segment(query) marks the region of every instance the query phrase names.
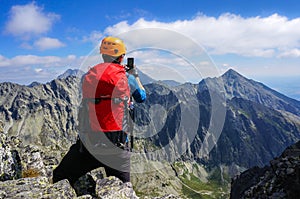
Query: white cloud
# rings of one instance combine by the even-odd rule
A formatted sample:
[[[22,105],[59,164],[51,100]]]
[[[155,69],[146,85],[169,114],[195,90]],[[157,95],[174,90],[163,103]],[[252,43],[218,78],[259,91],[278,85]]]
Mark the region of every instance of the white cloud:
[[[16,5],[11,8],[9,16],[9,19],[6,24],[5,31],[16,36],[20,36],[24,38],[22,39],[27,39],[33,35],[37,35],[40,34],[45,33],[51,29],[52,25],[55,20],[59,19],[59,15],[52,13],[46,13],[44,12],[42,7],[38,7],[35,3],[28,3],[30,4],[22,5]]]
[[[37,68],[33,70],[37,73],[40,73],[44,70],[41,68]]]
[[[0,56],[0,61],[1,59],[0,66],[1,67],[21,67],[31,65],[42,65],[47,67],[48,66],[55,66],[60,65],[64,63],[65,59],[55,56],[45,56],[27,55],[19,55],[10,59],[3,56]]]
[[[76,55],[68,55],[67,58],[69,60],[75,60],[76,59]]]
[[[299,58],[300,56],[300,49],[294,48],[295,49],[290,49],[281,53],[279,56],[279,57],[283,57],[287,58],[290,57],[295,58]]]
[[[28,84],[33,81],[46,82],[51,80],[55,78],[64,71],[72,66],[79,66],[83,59],[74,55],[69,55],[65,57],[51,56],[24,55],[20,55],[10,58],[8,58],[0,54],[0,78],[1,82],[3,81],[7,81],[24,84]]]
[[[84,69],[83,64],[86,68],[92,66],[100,62],[101,60],[100,55],[98,54],[86,56],[76,57],[75,55],[71,54],[65,57],[53,56],[48,56],[26,55],[20,55],[10,58],[8,58],[0,54],[0,65],[1,69],[10,68],[24,68],[28,66],[32,67],[45,68],[51,68],[55,67],[59,68],[59,67],[63,68],[69,66],[75,66],[79,68],[81,67]]]
[[[276,14],[266,17],[250,17],[246,18],[236,15],[227,13],[217,17],[210,17],[203,15],[199,15],[190,20],[178,20],[170,23],[155,21],[148,21],[144,19],[140,19],[132,24],[128,24],[128,22],[124,21],[109,27],[105,29],[104,34],[109,35],[117,35],[128,31],[145,28],[157,28],[166,29],[178,32],[186,36],[204,46],[212,54],[227,54],[231,53],[246,56],[269,57],[277,56],[282,53],[282,49],[288,49],[288,50],[300,47],[300,18],[288,19],[287,17]],[[134,39],[139,42],[153,42],[154,37],[160,37],[160,34],[148,35],[134,35]],[[174,38],[174,43],[169,45],[182,45],[182,43]]]
[[[34,42],[34,46],[41,50],[51,49],[58,48],[65,46],[66,45],[57,39],[55,38],[43,37]]]
[[[89,36],[86,36],[82,38],[83,42],[91,42],[96,44],[94,45],[99,44],[99,42],[103,36],[102,32],[96,31],[92,31]]]

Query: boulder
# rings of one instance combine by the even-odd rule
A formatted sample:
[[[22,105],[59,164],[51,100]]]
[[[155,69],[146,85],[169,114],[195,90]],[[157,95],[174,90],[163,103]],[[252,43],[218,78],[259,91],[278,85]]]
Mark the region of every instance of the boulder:
[[[112,199],[110,198],[119,199],[137,199],[140,197],[137,197],[135,191],[134,191],[131,183],[130,182],[124,183],[120,180],[117,178],[113,176],[109,176],[111,177],[105,177],[107,178],[97,180],[96,185],[96,191],[97,197],[101,198],[102,199]]]

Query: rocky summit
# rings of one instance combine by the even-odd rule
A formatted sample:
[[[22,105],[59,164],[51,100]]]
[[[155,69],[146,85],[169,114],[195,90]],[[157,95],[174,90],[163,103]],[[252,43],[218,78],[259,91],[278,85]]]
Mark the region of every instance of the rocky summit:
[[[23,198],[27,199],[40,198],[50,198],[48,199],[62,198],[71,199],[76,198],[95,199],[99,198],[104,199],[138,199],[131,183],[124,183],[115,177],[106,177],[105,172],[102,168],[96,169],[83,176],[72,186],[70,184],[67,180],[62,180],[56,183],[52,184],[52,172],[54,164],[49,162],[55,163],[37,147],[33,145],[24,145],[21,140],[8,138],[0,126],[0,140],[0,198],[11,198],[16,199]],[[180,198],[169,194],[162,197],[155,197],[156,199],[165,198],[165,199],[172,198]]]

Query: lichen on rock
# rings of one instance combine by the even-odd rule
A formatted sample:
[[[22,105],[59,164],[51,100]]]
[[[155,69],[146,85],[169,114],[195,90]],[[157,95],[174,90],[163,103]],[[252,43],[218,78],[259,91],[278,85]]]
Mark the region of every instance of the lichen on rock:
[[[109,176],[111,177],[105,177],[107,178],[97,180],[96,185],[96,193],[99,198],[104,199],[108,199],[112,198],[117,199],[138,199],[138,198],[135,193],[130,182],[125,183],[121,183],[123,182],[117,178],[113,176]]]
[[[14,153],[13,153],[11,148],[8,143],[8,141],[6,135],[2,132],[0,132],[0,181],[9,180],[13,179],[16,177],[17,173],[15,167],[16,169],[16,163],[14,157]]]

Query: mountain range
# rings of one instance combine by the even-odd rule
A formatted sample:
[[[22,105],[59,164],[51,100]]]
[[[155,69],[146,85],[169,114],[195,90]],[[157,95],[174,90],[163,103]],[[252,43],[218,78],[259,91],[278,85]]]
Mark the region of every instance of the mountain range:
[[[300,136],[300,102],[296,100],[289,98],[267,87],[261,83],[246,78],[233,70],[229,70],[220,77],[204,79],[197,85],[187,83],[174,88],[155,83],[146,85],[147,92],[149,97],[146,103],[138,106],[138,116],[137,121],[142,125],[146,123],[154,125],[142,133],[155,136],[147,138],[157,146],[166,146],[171,140],[174,147],[169,148],[170,151],[168,155],[173,156],[181,152],[181,147],[176,147],[184,143],[190,146],[183,158],[194,159],[200,162],[214,166],[222,164],[229,165],[235,165],[239,167],[248,168],[255,166],[262,166],[266,164],[273,158],[280,154],[285,148],[299,140]],[[226,107],[225,105],[226,116],[223,129],[219,139],[209,155],[209,158],[203,160],[200,153],[202,144],[208,132],[211,120],[211,93],[218,93],[214,96],[221,95],[225,95]],[[189,116],[195,113],[194,109],[199,109],[200,117],[197,132],[193,140],[188,137],[189,132],[188,129],[191,125],[182,126],[187,137],[176,137],[176,131],[178,134],[179,125],[182,121],[181,115]],[[151,107],[156,105],[163,106],[168,115],[160,114],[161,110],[152,110]],[[161,126],[160,121],[165,121],[165,125],[161,128],[159,132],[153,133],[157,126]],[[218,87],[221,81],[223,82],[225,94]],[[152,120],[146,115],[155,115]]]
[[[205,168],[208,172],[221,167],[220,176],[225,172],[233,177],[238,173],[254,166],[263,166],[268,165],[270,160],[280,155],[285,148],[297,142],[300,138],[300,102],[277,92],[258,82],[245,77],[231,69],[219,77],[202,79],[198,84],[187,83],[178,85],[172,81],[172,84],[157,82],[143,74],[142,81],[146,82],[147,99],[145,103],[136,105],[136,150],[144,152],[149,155],[148,159],[161,160],[168,160],[172,163],[177,161],[190,162],[194,161]],[[57,165],[70,146],[77,138],[77,110],[80,103],[80,72],[69,70],[58,78],[44,84],[34,83],[29,86],[24,86],[12,83],[0,83],[0,120],[3,125],[3,131],[6,136],[12,139],[16,137],[22,141],[24,145],[33,145],[38,147],[43,153],[46,158],[46,165]],[[224,121],[212,121],[212,116],[219,114],[219,110],[224,110],[220,114],[224,114]],[[204,153],[202,145],[213,143],[211,150]],[[138,190],[145,181],[141,180],[134,185]],[[217,128],[221,129],[220,135],[215,135],[212,131]],[[220,103],[218,109],[213,109],[215,103]],[[156,153],[157,149],[164,148],[164,151]],[[214,96],[222,100],[216,102]],[[217,124],[218,128],[211,127]]]

